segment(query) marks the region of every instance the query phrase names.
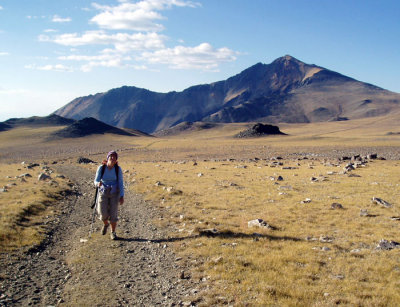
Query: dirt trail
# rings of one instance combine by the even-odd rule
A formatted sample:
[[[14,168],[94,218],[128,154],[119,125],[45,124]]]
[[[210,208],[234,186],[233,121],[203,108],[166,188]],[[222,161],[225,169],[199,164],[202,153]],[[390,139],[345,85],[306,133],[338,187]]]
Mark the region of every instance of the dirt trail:
[[[117,232],[120,239],[112,242],[109,232],[103,237],[99,232],[102,223],[96,219],[93,236],[88,237],[92,212],[90,206],[94,196],[93,180],[94,174],[81,167],[68,164],[56,164],[54,168],[75,183],[74,193],[59,204],[63,214],[52,221],[52,228],[44,244],[25,253],[18,253],[10,255],[1,261],[0,290],[0,306],[27,306],[31,305],[50,306],[170,306],[188,304],[190,301],[189,297],[196,291],[196,283],[189,277],[185,263],[172,252],[171,245],[174,239],[168,238],[168,230],[158,228],[153,222],[162,216],[162,211],[147,204],[140,197],[127,190],[124,204],[121,208]]]

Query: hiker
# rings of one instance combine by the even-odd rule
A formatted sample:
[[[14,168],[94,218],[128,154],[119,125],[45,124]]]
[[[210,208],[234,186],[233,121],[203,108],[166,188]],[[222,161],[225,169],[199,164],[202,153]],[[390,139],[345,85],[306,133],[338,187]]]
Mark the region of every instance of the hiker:
[[[99,193],[98,197],[97,210],[99,217],[103,222],[104,224],[102,228],[102,235],[105,235],[110,224],[111,224],[111,239],[114,240],[117,238],[116,233],[116,229],[118,218],[118,204],[122,205],[124,202],[124,191],[122,171],[118,164],[118,154],[114,151],[110,151],[107,155],[107,159],[103,161],[97,170],[94,182],[95,186],[99,188]]]

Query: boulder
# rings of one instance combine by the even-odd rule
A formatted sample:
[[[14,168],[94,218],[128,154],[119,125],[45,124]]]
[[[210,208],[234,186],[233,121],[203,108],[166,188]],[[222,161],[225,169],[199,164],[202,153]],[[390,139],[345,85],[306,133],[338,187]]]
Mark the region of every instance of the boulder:
[[[394,241],[390,241],[383,239],[381,240],[380,240],[376,248],[376,249],[385,250],[391,250],[396,248],[400,248],[400,243]]]
[[[44,181],[48,179],[50,179],[52,178],[48,175],[44,173],[40,173],[38,176],[38,181]]]
[[[96,163],[90,159],[84,157],[80,157],[77,159],[77,163],[82,164],[83,164]]]
[[[254,220],[248,221],[248,226],[249,228],[254,227],[258,227],[271,229],[275,229],[276,228],[270,225],[265,221],[262,219],[256,219]]]
[[[374,204],[378,204],[384,207],[388,208],[392,207],[392,205],[386,201],[380,198],[374,197],[373,196],[372,201]]]

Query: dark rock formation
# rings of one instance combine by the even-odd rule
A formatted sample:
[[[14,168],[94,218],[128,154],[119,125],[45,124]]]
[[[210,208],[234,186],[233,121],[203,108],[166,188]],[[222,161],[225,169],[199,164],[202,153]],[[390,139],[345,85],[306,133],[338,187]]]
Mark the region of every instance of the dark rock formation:
[[[278,126],[277,126],[266,124],[257,123],[249,129],[248,129],[237,134],[237,135],[234,136],[238,138],[257,137],[269,135],[286,135],[285,133],[281,132]]]

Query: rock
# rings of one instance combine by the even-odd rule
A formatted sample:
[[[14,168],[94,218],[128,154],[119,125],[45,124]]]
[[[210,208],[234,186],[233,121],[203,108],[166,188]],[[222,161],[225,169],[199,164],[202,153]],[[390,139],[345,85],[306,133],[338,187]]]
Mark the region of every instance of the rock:
[[[397,248],[400,248],[400,243],[393,241],[388,241],[384,239],[382,239],[378,244],[376,248],[376,249],[385,250],[389,250]]]
[[[285,135],[287,134],[281,132],[278,126],[271,125],[259,123],[257,123],[249,129],[241,132],[236,135],[235,136],[235,137],[240,138],[253,137],[257,137],[269,135]]]
[[[0,188],[0,193],[4,193],[9,191],[5,188]]]
[[[223,258],[222,256],[218,256],[220,257],[216,257],[212,259],[212,262],[216,264],[222,262]]]
[[[386,201],[380,198],[374,197],[373,196],[372,201],[374,204],[378,204],[382,206],[387,208],[391,208],[392,206],[391,204]]]
[[[254,227],[259,227],[271,229],[275,229],[274,227],[270,225],[265,221],[262,219],[257,219],[249,221],[248,222],[248,226],[249,228]]]
[[[339,203],[332,203],[331,205],[331,209],[344,209],[342,205]]]
[[[377,154],[375,153],[373,154],[369,154],[367,155],[367,159],[377,159]]]
[[[47,175],[44,173],[40,173],[38,177],[38,181],[44,181],[51,178],[51,177]]]
[[[202,177],[203,175],[203,173],[198,173],[197,175],[198,177]]]
[[[20,175],[19,174],[18,178],[26,178],[31,177],[33,176],[28,173],[25,173]]]
[[[200,229],[199,232],[200,235],[211,236],[215,236],[219,234],[219,231],[218,230],[214,228],[209,228],[211,229]]]
[[[83,157],[79,157],[77,160],[77,163],[82,164],[84,164],[95,163],[95,162],[87,158]]]
[[[360,215],[361,217],[365,217],[369,216],[369,214],[367,210],[368,209],[361,209],[360,211]]]
[[[325,236],[323,236],[321,235],[319,239],[320,242],[325,243],[331,243],[333,240],[333,238]]]
[[[306,200],[301,201],[301,205],[302,204],[310,203],[311,201],[311,199],[309,198],[304,199]]]

